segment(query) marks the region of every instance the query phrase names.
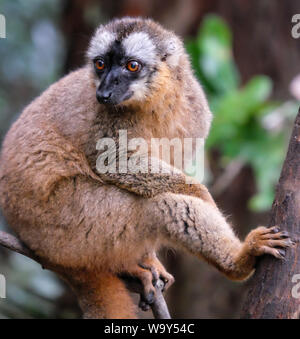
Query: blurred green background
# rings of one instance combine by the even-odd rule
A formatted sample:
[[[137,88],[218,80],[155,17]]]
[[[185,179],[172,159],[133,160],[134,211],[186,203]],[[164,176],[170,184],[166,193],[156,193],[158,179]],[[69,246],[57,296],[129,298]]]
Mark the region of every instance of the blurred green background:
[[[268,224],[268,215],[274,196],[274,191],[285,155],[292,124],[299,107],[300,93],[300,80],[294,80],[300,72],[300,42],[291,37],[291,17],[300,11],[300,7],[295,1],[265,0],[256,1],[220,0],[118,0],[0,0],[0,13],[6,16],[7,38],[0,41],[0,140],[4,137],[6,131],[25,105],[63,75],[83,65],[85,49],[96,26],[112,18],[127,15],[152,17],[181,36],[185,41],[196,75],[206,91],[214,117],[211,133],[207,142],[206,182],[222,210],[230,217],[238,234],[242,237],[256,224]],[[234,318],[238,316],[247,285],[229,282],[213,269],[184,254],[164,251],[160,256],[177,280],[168,293],[168,302],[173,318]],[[80,316],[74,295],[51,273],[43,270],[34,262],[0,248],[0,274],[5,274],[7,281],[7,299],[0,299],[0,318],[70,318]],[[3,217],[0,221],[0,229],[7,229]]]

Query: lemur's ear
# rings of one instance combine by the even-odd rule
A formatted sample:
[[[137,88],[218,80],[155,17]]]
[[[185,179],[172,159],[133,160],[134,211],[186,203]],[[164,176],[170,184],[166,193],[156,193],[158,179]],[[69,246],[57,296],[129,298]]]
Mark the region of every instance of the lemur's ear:
[[[180,57],[182,53],[183,47],[183,45],[181,41],[176,37],[171,36],[165,43],[165,50],[166,52],[162,60],[167,62],[167,63],[170,67],[174,68],[178,66]]]

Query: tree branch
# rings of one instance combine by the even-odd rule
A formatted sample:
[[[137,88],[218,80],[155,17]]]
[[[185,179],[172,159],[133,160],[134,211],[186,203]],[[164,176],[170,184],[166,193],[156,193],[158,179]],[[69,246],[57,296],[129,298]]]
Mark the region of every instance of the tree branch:
[[[30,258],[31,259],[38,262],[38,260],[36,256],[18,239],[15,237],[5,232],[1,231],[0,232],[0,245],[10,250],[18,253]]]
[[[156,320],[157,319],[171,319],[167,305],[162,292],[164,287],[164,283],[160,278],[155,286],[156,290],[156,297],[154,302],[151,306],[153,314]]]
[[[27,257],[33,260],[42,265],[44,269],[44,265],[40,259],[16,237],[0,230],[0,245],[14,252],[18,253]],[[156,290],[156,297],[154,302],[151,306],[153,314],[156,319],[170,319],[170,316],[167,305],[163,296],[162,291],[164,287],[163,281],[159,279],[157,285],[155,286]],[[140,294],[142,290],[142,286],[136,282],[125,280],[128,289],[136,293]]]
[[[297,243],[294,247],[287,249],[285,260],[280,262],[269,256],[265,256],[260,260],[255,274],[250,282],[249,291],[243,310],[242,318],[269,318],[300,319],[300,299],[297,293],[292,292],[297,288],[298,276],[300,273],[300,263],[299,259],[300,247],[299,241],[300,231],[300,212],[299,208],[300,204],[300,110],[295,123],[295,124],[288,151],[277,189],[276,196],[272,209],[270,226],[278,225],[283,230],[289,232],[291,237]]]
[[[163,294],[163,290],[165,285],[163,281],[159,278],[155,286],[156,292],[156,294],[155,299],[153,304],[151,304],[151,308],[155,319],[171,319],[167,304],[164,298]],[[140,295],[143,293],[143,289],[141,284],[135,279],[132,277],[124,275],[124,276],[120,278],[124,281],[128,289],[132,292]]]

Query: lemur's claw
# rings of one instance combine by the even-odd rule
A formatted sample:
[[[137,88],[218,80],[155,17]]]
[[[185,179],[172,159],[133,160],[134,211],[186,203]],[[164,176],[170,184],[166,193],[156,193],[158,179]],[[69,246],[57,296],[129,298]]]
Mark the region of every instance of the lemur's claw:
[[[281,232],[282,239],[283,238],[289,238],[290,235],[289,234],[287,231],[285,231]]]
[[[273,226],[275,227],[271,227],[269,230],[269,233],[275,234],[280,232],[280,228],[277,226]]]
[[[286,251],[282,249],[278,249],[279,254],[281,255],[282,259],[284,259],[286,255]]]

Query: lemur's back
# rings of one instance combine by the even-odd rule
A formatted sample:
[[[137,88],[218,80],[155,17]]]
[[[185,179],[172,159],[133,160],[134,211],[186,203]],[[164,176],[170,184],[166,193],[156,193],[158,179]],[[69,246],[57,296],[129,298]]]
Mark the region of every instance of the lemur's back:
[[[88,106],[94,102],[89,99],[87,105],[81,105],[80,112],[74,112],[74,107],[79,107],[80,100],[84,100],[84,92],[81,87],[79,80],[83,78],[85,73],[83,69],[69,75],[53,85],[27,107],[10,129],[5,138],[2,146],[0,168],[0,184],[2,188],[8,184],[10,188],[8,195],[17,197],[34,195],[35,199],[45,199],[51,189],[51,185],[55,183],[61,175],[67,175],[68,171],[76,173],[75,166],[79,171],[89,170],[86,165],[84,156],[80,152],[80,135],[84,139],[84,130],[88,131],[88,126],[82,126],[89,112],[95,113],[95,109]]]

